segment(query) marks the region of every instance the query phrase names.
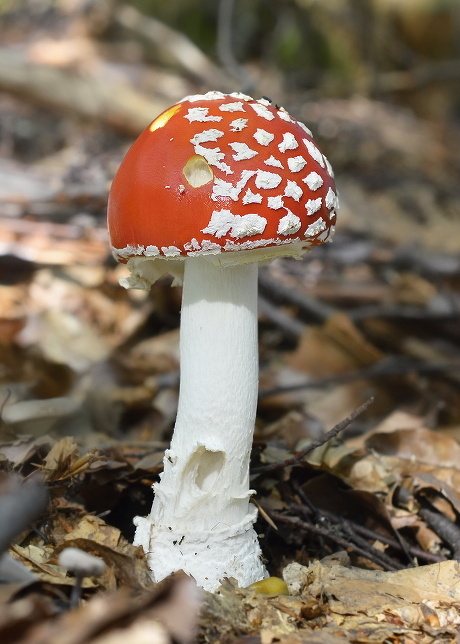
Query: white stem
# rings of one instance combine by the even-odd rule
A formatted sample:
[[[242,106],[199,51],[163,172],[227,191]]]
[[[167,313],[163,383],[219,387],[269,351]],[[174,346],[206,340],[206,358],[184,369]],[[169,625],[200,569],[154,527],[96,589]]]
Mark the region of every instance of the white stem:
[[[206,258],[185,259],[181,327],[181,379],[178,414],[170,449],[165,453],[164,470],[159,483],[154,486],[155,497],[150,518],[137,520],[136,543],[142,544],[148,553],[154,579],[158,581],[171,572],[181,569],[195,577],[198,583],[209,590],[215,590],[223,577],[236,577],[241,585],[246,585],[265,576],[256,535],[252,527],[256,514],[254,506],[249,507],[249,463],[257,401],[258,381],[257,308],[257,263],[225,268],[213,266]]]

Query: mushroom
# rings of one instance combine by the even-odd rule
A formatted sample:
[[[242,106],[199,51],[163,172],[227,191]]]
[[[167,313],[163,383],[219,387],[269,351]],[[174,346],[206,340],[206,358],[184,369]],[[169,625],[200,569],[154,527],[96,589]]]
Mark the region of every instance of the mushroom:
[[[84,577],[99,576],[105,572],[105,562],[100,558],[74,547],[67,547],[59,554],[58,561],[60,566],[74,575],[76,580],[71,592],[70,603],[70,608],[74,608],[78,605],[81,595],[82,585]]]
[[[122,286],[147,289],[166,271],[183,281],[183,293],[180,332],[181,378],[177,417],[171,444],[164,457],[164,471],[154,487],[155,496],[151,513],[147,518],[136,517],[135,544],[144,547],[155,582],[181,568],[207,590],[215,591],[224,577],[233,577],[244,587],[267,576],[253,525],[258,511],[250,502],[249,467],[258,392],[257,291],[258,262],[282,256],[300,257],[309,248],[332,239],[338,203],[331,166],[313,142],[308,128],[266,99],[257,100],[239,93],[210,92],[185,98],[156,118],[130,148],[114,179],[108,203],[108,224],[115,259],[126,264],[131,276],[121,280]]]

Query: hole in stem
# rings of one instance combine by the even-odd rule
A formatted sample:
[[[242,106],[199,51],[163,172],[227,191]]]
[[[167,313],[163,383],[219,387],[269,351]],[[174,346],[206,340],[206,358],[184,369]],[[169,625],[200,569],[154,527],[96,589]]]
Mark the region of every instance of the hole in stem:
[[[194,474],[193,480],[196,486],[204,493],[209,492],[215,484],[221,472],[225,462],[225,453],[221,451],[215,451],[207,450],[204,446],[200,446],[195,451],[188,462],[187,469],[191,470]]]

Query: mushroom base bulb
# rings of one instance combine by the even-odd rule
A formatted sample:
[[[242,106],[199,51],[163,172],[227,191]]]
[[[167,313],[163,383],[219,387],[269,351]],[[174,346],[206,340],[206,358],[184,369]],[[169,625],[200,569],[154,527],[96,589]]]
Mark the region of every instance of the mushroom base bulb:
[[[158,581],[178,570],[182,570],[195,579],[198,585],[209,592],[215,592],[225,578],[234,578],[242,588],[248,586],[256,580],[260,580],[268,576],[262,561],[262,556],[256,532],[252,529],[257,513],[256,506],[250,506],[247,517],[238,524],[218,529],[210,535],[209,531],[189,532],[169,530],[167,526],[152,526],[150,518],[135,517],[136,533],[134,545],[141,545],[147,554],[147,560],[154,574],[154,580]],[[198,557],[197,552],[205,550],[206,556],[206,567]]]

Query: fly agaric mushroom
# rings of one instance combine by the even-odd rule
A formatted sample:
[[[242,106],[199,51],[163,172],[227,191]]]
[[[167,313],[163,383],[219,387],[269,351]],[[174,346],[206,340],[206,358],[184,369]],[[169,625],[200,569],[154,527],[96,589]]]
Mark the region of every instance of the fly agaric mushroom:
[[[135,543],[144,547],[155,582],[181,568],[208,591],[214,591],[224,577],[234,577],[244,587],[267,576],[253,526],[257,512],[250,500],[249,463],[258,394],[257,289],[258,262],[282,256],[300,257],[308,248],[331,240],[338,206],[331,166],[313,142],[311,132],[282,108],[275,107],[266,99],[256,100],[238,93],[211,92],[187,97],[155,119],[130,148],[113,181],[108,204],[108,224],[115,259],[127,264],[131,276],[121,281],[123,287],[148,288],[166,271],[183,280],[183,293],[180,334],[181,379],[177,418],[170,448],[165,453],[163,474],[154,488],[155,496],[150,517],[136,517]]]

